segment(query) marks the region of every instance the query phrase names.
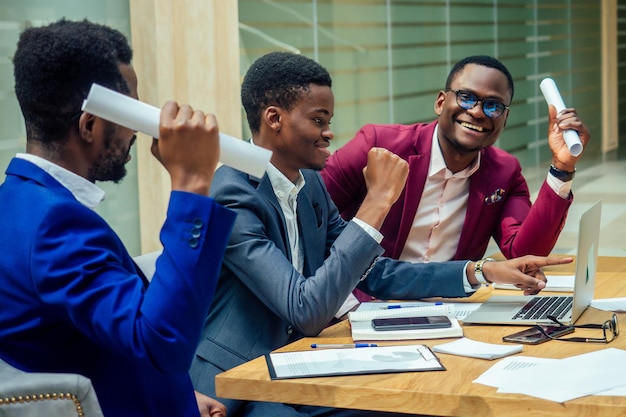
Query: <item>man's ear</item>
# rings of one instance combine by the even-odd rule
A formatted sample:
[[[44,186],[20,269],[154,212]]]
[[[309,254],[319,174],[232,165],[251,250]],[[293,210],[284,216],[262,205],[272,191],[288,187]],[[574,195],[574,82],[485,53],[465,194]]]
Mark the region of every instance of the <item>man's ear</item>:
[[[282,109],[276,106],[268,106],[263,112],[262,121],[266,123],[270,129],[274,130],[278,132],[280,130],[282,123]]]
[[[96,121],[96,116],[86,112],[83,112],[79,118],[78,123],[78,129],[80,137],[84,140],[91,143],[94,139],[94,132]]]
[[[434,109],[436,116],[440,116],[442,112],[443,106],[444,100],[445,102],[446,94],[444,90],[440,91],[434,103]]]

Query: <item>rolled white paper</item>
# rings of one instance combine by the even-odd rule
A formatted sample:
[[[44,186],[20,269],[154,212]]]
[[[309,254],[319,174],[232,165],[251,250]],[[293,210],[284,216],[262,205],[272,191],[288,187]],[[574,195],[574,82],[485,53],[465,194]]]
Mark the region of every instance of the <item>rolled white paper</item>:
[[[117,124],[143,133],[155,138],[159,138],[160,109],[130,97],[94,83],[87,97],[82,106],[82,110]],[[271,156],[272,151],[219,132],[220,144],[220,162],[229,166],[260,178],[264,174]]]
[[[540,84],[540,88],[547,103],[555,106],[557,113],[565,109],[566,107],[559,91],[553,79],[549,78],[544,78]],[[563,131],[563,137],[572,155],[577,156],[581,154],[583,147],[577,131],[570,129]]]

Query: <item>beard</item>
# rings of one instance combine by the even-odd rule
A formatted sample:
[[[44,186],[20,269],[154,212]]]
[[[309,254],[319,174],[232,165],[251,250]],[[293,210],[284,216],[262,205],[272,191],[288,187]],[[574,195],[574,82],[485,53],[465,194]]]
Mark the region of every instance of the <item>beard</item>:
[[[88,173],[88,177],[92,182],[99,181],[111,181],[118,184],[126,175],[127,171],[126,167],[126,163],[131,147],[125,148],[124,141],[116,137],[117,129],[111,125],[105,129],[104,150],[98,159],[90,168]]]
[[[103,160],[100,162],[93,166],[90,170],[90,179],[95,182],[96,181],[111,181],[115,183],[119,183],[127,174],[127,170],[124,163],[115,162],[110,160]]]

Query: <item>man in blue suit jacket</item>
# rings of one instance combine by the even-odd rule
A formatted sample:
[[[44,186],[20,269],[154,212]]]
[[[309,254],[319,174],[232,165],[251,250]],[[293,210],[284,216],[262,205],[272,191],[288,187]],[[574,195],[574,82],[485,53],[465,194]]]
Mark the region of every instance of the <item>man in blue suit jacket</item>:
[[[130,63],[132,52],[121,32],[85,21],[77,22],[62,20],[46,26],[28,29],[21,34],[14,60],[16,94],[26,122],[27,152],[16,156],[7,168],[5,181],[0,187],[0,231],[0,358],[25,371],[79,373],[91,379],[105,417],[225,416],[226,410],[218,401],[194,392],[188,371],[213,296],[221,262],[235,214],[207,196],[219,155],[218,129],[214,117],[170,101],[161,110],[160,139],[153,142],[152,152],[171,174],[172,190],[167,216],[160,235],[164,249],[149,287],[116,234],[93,209],[105,196],[94,181],[121,181],[136,132],[79,110],[93,81],[137,99],[137,79]]]
[[[217,170],[210,194],[219,202],[237,212],[237,219],[226,252],[214,303],[205,324],[204,334],[191,369],[195,389],[210,396],[215,396],[215,375],[278,348],[303,336],[315,336],[329,323],[344,301],[356,286],[380,298],[413,299],[431,296],[466,297],[479,283],[473,273],[474,262],[457,261],[441,264],[412,264],[380,257],[383,251],[378,230],[391,206],[402,191],[407,174],[407,163],[388,151],[378,148],[371,151],[365,174],[369,192],[354,219],[347,223],[341,219],[318,173],[329,156],[328,145],[333,136],[329,126],[335,108],[329,73],[314,61],[300,55],[277,52],[260,57],[248,70],[242,85],[242,99],[255,144],[271,149],[274,153],[266,175],[260,179],[225,166]],[[538,267],[553,262],[569,262],[529,257],[509,261],[488,263],[484,272],[489,280],[515,283],[532,293],[545,287],[545,277]],[[369,416],[365,411],[335,410],[316,407],[220,399],[228,407],[230,416]]]

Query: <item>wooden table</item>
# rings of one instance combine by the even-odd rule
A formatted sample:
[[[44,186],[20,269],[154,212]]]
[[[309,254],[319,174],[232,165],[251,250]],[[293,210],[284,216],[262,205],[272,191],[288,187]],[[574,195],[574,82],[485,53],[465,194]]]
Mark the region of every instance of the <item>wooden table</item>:
[[[498,394],[495,388],[471,382],[492,366],[496,362],[443,354],[437,354],[448,371],[386,374],[278,380],[270,380],[265,359],[261,357],[216,376],[217,396],[227,398],[253,400],[408,413],[468,417],[498,416],[560,416],[593,417],[626,416],[626,397],[589,396],[562,403],[558,403],[520,394]],[[599,259],[595,298],[626,297],[626,257],[603,257]],[[525,345],[522,355],[551,358],[561,358],[611,347],[626,349],[626,335],[622,334],[610,344],[550,342],[538,345]],[[310,350],[310,343],[352,343],[347,322],[342,322],[323,331],[319,337],[302,339],[280,349],[279,351]],[[466,325],[464,329],[465,336],[475,340],[501,344],[502,336],[520,329],[515,326]],[[600,323],[610,318],[611,313],[588,308],[576,323]],[[479,302],[497,291],[484,288],[464,301]],[[573,264],[545,269],[547,274],[573,273]],[[577,329],[576,334],[582,336],[584,332],[593,332],[589,337],[598,337],[598,330]],[[431,346],[455,339],[419,341]],[[626,314],[618,314],[622,327],[626,329]],[[502,293],[512,293],[505,290],[498,290]],[[536,381],[540,385],[546,381]]]

